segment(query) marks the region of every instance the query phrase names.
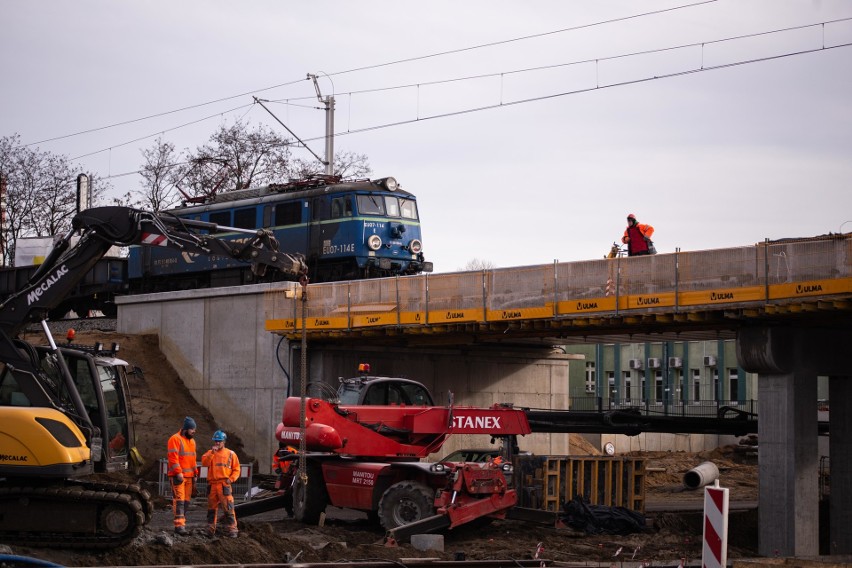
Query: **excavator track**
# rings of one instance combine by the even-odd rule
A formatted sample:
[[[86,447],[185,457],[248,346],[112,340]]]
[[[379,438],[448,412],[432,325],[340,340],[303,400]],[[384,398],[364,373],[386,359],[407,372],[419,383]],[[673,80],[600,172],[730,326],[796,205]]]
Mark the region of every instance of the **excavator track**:
[[[68,481],[61,484],[47,485],[27,484],[23,482],[11,483],[7,481],[0,488],[0,541],[26,546],[61,548],[114,548],[127,543],[137,536],[144,525],[150,520],[154,508],[148,492],[136,485],[104,482]]]

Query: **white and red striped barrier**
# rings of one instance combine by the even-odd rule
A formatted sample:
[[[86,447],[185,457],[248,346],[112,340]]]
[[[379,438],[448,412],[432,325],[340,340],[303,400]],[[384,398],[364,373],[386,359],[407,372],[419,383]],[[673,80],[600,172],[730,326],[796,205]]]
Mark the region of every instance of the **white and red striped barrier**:
[[[702,566],[706,568],[725,568],[727,559],[727,540],[729,497],[729,489],[720,487],[717,479],[715,486],[705,486],[704,507],[703,548],[702,553]]]

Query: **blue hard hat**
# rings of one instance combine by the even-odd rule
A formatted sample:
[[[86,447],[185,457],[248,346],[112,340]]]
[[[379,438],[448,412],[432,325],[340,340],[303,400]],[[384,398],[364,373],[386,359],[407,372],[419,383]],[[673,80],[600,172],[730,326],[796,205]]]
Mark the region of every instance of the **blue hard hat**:
[[[212,440],[217,442],[222,441],[220,442],[224,442],[227,438],[226,434],[222,431],[221,430],[217,430],[213,435]]]

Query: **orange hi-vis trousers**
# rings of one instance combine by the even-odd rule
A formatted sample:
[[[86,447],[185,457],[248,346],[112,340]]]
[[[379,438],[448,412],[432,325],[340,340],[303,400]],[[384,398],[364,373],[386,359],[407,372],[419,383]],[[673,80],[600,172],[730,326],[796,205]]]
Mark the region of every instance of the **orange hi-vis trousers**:
[[[184,477],[184,481],[180,484],[176,484],[177,475],[170,478],[173,498],[174,527],[186,527],[186,512],[189,507],[193,488],[194,478],[190,477]]]
[[[219,507],[221,506],[224,512],[224,522],[229,534],[236,534],[238,530],[236,516],[234,510],[234,501],[230,481],[226,480],[219,480],[215,481],[210,481],[208,485],[208,506],[207,517],[208,529],[211,534],[215,534]]]

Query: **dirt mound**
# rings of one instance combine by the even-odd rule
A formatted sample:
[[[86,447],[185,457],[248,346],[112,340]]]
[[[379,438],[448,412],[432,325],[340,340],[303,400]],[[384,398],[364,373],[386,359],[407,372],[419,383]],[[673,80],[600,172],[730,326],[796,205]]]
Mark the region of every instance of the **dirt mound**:
[[[146,463],[137,476],[153,483],[157,481],[159,460],[166,457],[166,444],[169,437],[179,430],[186,416],[194,417],[198,427],[196,435],[200,448],[206,448],[213,433],[218,429],[214,417],[194,399],[172,366],[159,349],[157,335],[132,335],[106,331],[81,331],[76,334],[74,344],[90,345],[101,341],[104,345],[119,344],[118,356],[138,371],[130,374],[128,379],[131,398],[131,410],[135,426],[136,446]],[[239,437],[234,433],[226,431],[228,438],[228,447],[236,451],[242,463],[251,463],[255,458],[245,454]],[[26,336],[28,341],[43,342],[43,335]]]

